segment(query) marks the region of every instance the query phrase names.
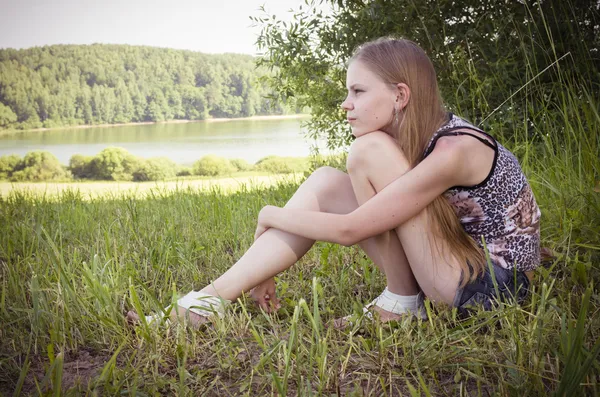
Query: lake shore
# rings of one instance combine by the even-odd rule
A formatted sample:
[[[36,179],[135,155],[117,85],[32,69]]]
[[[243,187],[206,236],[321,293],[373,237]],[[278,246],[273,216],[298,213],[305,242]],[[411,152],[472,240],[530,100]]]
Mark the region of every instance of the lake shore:
[[[57,197],[67,191],[79,191],[86,199],[101,198],[115,198],[132,195],[138,198],[143,198],[154,191],[160,193],[191,189],[201,191],[208,191],[212,189],[217,189],[224,194],[233,193],[243,188],[250,190],[269,187],[282,182],[298,182],[303,174],[283,174],[261,175],[204,179],[184,179],[168,181],[138,182],[101,181],[83,182],[0,182],[0,197],[6,198],[13,192],[21,192],[38,196]]]
[[[110,124],[80,125],[45,128],[40,128],[21,130],[0,130],[0,136],[17,134],[27,132],[42,132],[56,130],[75,129],[103,128],[141,125],[166,124],[203,123],[201,122],[211,123],[218,122],[241,121],[253,121],[276,120],[309,118],[310,114],[292,114],[290,115],[266,115],[235,118],[213,118],[202,120],[171,120],[159,122],[137,122]]]

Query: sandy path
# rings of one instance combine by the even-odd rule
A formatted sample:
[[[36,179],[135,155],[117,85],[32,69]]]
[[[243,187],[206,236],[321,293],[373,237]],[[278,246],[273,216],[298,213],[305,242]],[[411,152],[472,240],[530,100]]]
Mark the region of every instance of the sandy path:
[[[198,180],[182,180],[162,182],[110,182],[106,181],[92,182],[39,183],[27,182],[20,183],[0,182],[0,196],[6,197],[12,191],[24,191],[42,195],[54,196],[66,190],[79,190],[85,197],[113,196],[111,195],[134,194],[138,196],[143,196],[152,190],[165,191],[172,191],[178,189],[188,189],[207,190],[218,187],[225,193],[233,192],[244,186],[249,189],[271,186],[281,181],[297,181],[301,178],[300,174],[286,175],[248,176],[241,177]]]

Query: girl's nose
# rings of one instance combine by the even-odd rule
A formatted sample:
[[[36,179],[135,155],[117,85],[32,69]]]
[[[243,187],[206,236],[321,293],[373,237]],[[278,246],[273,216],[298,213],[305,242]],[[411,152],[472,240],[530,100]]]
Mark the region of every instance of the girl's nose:
[[[341,108],[345,110],[346,111],[351,110],[352,108],[351,102],[349,100],[347,96],[346,98],[341,104]]]

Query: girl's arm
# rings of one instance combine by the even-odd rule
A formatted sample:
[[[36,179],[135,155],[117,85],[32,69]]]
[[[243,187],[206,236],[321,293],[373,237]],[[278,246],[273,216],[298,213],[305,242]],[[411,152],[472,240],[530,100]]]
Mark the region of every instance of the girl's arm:
[[[414,168],[391,183],[354,211],[345,215],[267,206],[260,212],[259,223],[266,228],[271,227],[315,240],[333,242],[348,246],[395,228],[415,216],[437,197],[453,186],[460,185],[470,177],[466,174],[468,157],[464,155],[461,145],[445,144],[440,140],[431,154]]]

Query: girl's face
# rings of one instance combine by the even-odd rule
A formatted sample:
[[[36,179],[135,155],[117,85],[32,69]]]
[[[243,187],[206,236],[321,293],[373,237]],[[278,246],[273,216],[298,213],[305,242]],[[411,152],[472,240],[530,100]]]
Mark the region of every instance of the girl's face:
[[[350,64],[347,71],[347,76],[346,83],[348,94],[341,106],[347,113],[347,119],[352,128],[352,133],[355,137],[359,137],[373,131],[380,130],[384,130],[392,123],[394,116],[394,110],[398,105],[398,91],[395,85],[386,83],[378,76],[368,69],[364,63],[358,60],[354,60]]]

